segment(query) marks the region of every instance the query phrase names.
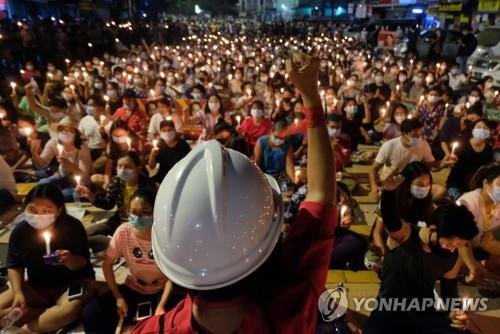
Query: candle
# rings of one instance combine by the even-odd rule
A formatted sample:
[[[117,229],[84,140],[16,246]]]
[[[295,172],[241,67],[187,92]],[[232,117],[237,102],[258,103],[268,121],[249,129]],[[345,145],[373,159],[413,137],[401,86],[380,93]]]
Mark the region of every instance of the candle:
[[[26,131],[26,134],[28,138],[31,134],[33,130],[31,127],[27,127],[25,131]]]
[[[57,148],[59,155],[62,155],[63,150],[63,146],[61,144],[57,144]]]
[[[169,115],[165,117],[165,120],[168,121],[172,121],[173,120],[172,116]]]
[[[87,45],[88,45],[88,47],[92,48],[93,46],[93,44],[89,42]]]
[[[15,89],[17,85],[15,82],[11,82],[10,85],[10,87],[13,89],[11,90],[15,90]]]
[[[294,122],[295,126],[297,126],[299,122],[299,119],[297,118],[295,118]]]
[[[236,118],[237,124],[240,125],[241,120],[241,116],[239,115],[237,115]]]
[[[451,155],[454,155],[454,153],[456,149],[459,145],[459,144],[458,142],[454,142],[452,145],[452,148]]]
[[[390,101],[387,101],[386,104],[387,108],[391,107],[390,106]]]
[[[150,89],[150,94],[152,97],[155,96],[155,92],[154,89]]]
[[[495,97],[497,97],[499,93],[499,92],[497,89],[494,94]]]
[[[157,139],[153,139],[152,142],[154,148],[157,148],[158,140]]]
[[[104,97],[103,98],[106,103],[110,102],[109,101],[109,96],[108,95],[104,95]]]
[[[440,65],[440,63],[436,63],[436,68],[439,69]]]
[[[51,235],[50,232],[46,231],[44,232],[43,233],[43,237],[45,240],[46,249],[46,253],[47,255],[51,254],[50,243],[51,239]]]
[[[77,186],[78,186],[80,185],[81,177],[80,175],[75,175],[74,178]]]
[[[67,64],[71,63],[70,62],[70,61],[67,57],[65,60],[66,65]]]
[[[412,60],[414,59],[410,59],[410,63],[412,66],[414,61]]]
[[[251,89],[247,89],[246,92],[249,97],[250,97],[252,92]]]
[[[341,219],[343,218],[348,208],[347,209],[347,205],[342,205],[341,210]]]
[[[398,83],[396,86],[396,91],[399,91],[400,90],[400,86]]]
[[[129,150],[131,147],[131,140],[128,136],[126,139],[127,146],[128,144]]]
[[[465,105],[468,110],[470,107],[470,103],[468,102],[467,101]]]
[[[106,116],[105,115],[101,115],[100,118],[100,125],[103,126],[104,124],[104,120],[105,122]]]
[[[381,108],[380,111],[381,117],[384,117],[386,113],[386,108]]]
[[[0,120],[3,120],[5,117],[6,116],[4,112],[0,112]]]

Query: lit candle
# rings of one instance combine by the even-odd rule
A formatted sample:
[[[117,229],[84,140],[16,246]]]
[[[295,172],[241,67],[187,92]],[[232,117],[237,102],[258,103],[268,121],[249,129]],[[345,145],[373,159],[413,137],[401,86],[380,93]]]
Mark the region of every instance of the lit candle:
[[[31,134],[33,130],[31,127],[27,127],[25,131],[26,131],[26,134],[28,138]]]
[[[128,136],[126,139],[127,146],[128,144],[129,150],[131,147],[131,140]]]
[[[92,48],[93,46],[93,44],[89,42],[88,45],[88,47]]]
[[[57,148],[59,155],[62,155],[63,150],[63,146],[61,144],[57,144]]]
[[[169,115],[165,117],[165,120],[168,121],[172,121],[173,120],[172,116]]]
[[[237,115],[236,118],[237,124],[240,125],[241,120],[241,116],[239,115]]]
[[[67,57],[65,60],[66,65],[67,64],[71,63],[70,62],[70,61]]]
[[[13,89],[11,90],[15,90],[15,89],[17,85],[15,82],[11,82],[10,85],[10,87]]]
[[[297,118],[295,118],[294,122],[295,126],[297,126],[299,122],[299,119]]]
[[[106,116],[105,115],[101,115],[100,118],[100,125],[103,126],[104,124],[104,120],[105,122]]]
[[[251,89],[247,89],[246,92],[249,97],[250,97],[252,92]]]
[[[109,96],[108,95],[104,95],[104,97],[103,98],[106,103],[110,102],[109,101]]]
[[[381,117],[384,117],[386,113],[386,108],[381,108],[380,111]]]
[[[497,89],[494,94],[495,97],[497,97],[499,93],[499,92]]]
[[[396,86],[396,91],[399,91],[400,90],[400,86],[398,83]]]
[[[152,142],[154,148],[157,148],[158,140],[157,139],[153,139]]]
[[[154,89],[151,89],[150,92],[150,94],[152,97],[155,96],[155,92]]]
[[[436,63],[436,68],[439,69],[440,65],[440,63]]]
[[[454,142],[452,145],[452,148],[451,155],[454,155],[454,153],[456,149],[459,145],[459,144],[458,142]]]
[[[390,106],[390,101],[387,101],[386,103],[386,107],[389,108]]]
[[[74,178],[77,186],[80,186],[81,176],[79,175],[75,175]]]
[[[43,233],[43,237],[45,240],[46,249],[46,253],[47,255],[51,254],[51,250],[50,246],[51,236],[50,232],[46,231],[44,232]]]
[[[465,105],[468,110],[470,107],[470,103],[468,102],[467,101]]]
[[[300,174],[300,169],[296,169],[295,172],[295,182],[298,183]]]
[[[348,208],[347,209],[347,205],[342,205],[341,210],[341,219],[343,218]]]

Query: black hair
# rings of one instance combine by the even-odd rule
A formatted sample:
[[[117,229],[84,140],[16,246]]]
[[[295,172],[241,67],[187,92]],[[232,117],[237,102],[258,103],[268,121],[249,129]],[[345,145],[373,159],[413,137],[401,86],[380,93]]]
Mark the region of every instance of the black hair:
[[[54,107],[62,109],[66,109],[67,108],[67,104],[65,100],[61,97],[57,96],[56,97],[52,97],[48,102],[48,106],[50,107]]]
[[[492,130],[496,129],[497,125],[497,124],[494,120],[484,119],[486,118],[482,118],[473,123],[473,127],[475,127],[475,125],[479,123],[483,123],[491,130]]]
[[[166,126],[170,127],[175,129],[175,123],[171,120],[164,120],[160,122],[159,128],[161,129]]]
[[[272,131],[279,131],[286,128],[287,126],[286,122],[282,121],[276,121],[272,126]]]
[[[61,190],[57,185],[49,183],[50,184],[44,184],[35,186],[34,188],[30,190],[26,197],[24,201],[24,205],[26,206],[30,203],[37,198],[43,198],[51,200],[57,208],[61,210],[61,215],[66,213],[64,196]]]
[[[393,103],[394,104],[391,104],[390,116],[391,114],[390,122],[396,124],[395,115],[397,109],[400,108],[404,109],[404,110],[407,116],[409,112],[407,107],[404,104],[400,103]]]
[[[475,103],[466,110],[466,114],[468,115],[473,114],[483,117],[484,113],[483,112],[483,107],[481,102],[479,101]]]
[[[154,208],[154,206],[156,195],[156,191],[150,188],[146,187],[142,187],[135,191],[132,195],[130,199],[130,201],[131,201],[136,198],[141,198],[143,199]]]
[[[475,222],[474,217],[467,207],[462,205],[457,205],[453,203],[449,203],[440,206],[433,212],[431,219],[431,225],[437,226],[437,231],[438,237],[457,237],[464,240],[472,240],[479,232]]]
[[[411,193],[411,183],[418,177],[426,175],[430,176],[430,183],[432,186],[432,175],[430,169],[422,162],[416,161],[408,164],[401,173],[404,178],[403,182],[396,191],[396,195],[398,199],[399,204],[396,209],[402,219],[408,222],[416,224],[420,221],[428,222],[431,216],[433,211],[432,193],[430,190],[426,197],[422,199],[415,198]]]
[[[422,127],[422,123],[416,118],[410,118],[412,119],[407,119],[402,122],[400,128],[402,134],[407,134],[417,129],[423,128]]]
[[[95,94],[93,95],[91,95],[87,100],[87,104],[88,102],[88,101],[92,99],[94,101],[94,105],[99,107],[104,108],[106,104],[106,103],[102,97],[100,96],[102,95]]]
[[[264,109],[264,103],[260,100],[255,100],[251,103],[251,107],[253,107],[255,104],[258,108],[263,109]]]
[[[482,188],[485,180],[490,184],[500,175],[500,162],[494,162],[490,164],[483,166],[476,172],[472,178],[470,183],[471,189],[475,189]]]
[[[140,170],[141,168],[141,160],[138,154],[134,151],[127,151],[127,152],[120,156],[118,159],[119,160],[123,158],[130,158],[133,162],[136,167]]]
[[[17,121],[23,121],[29,123],[33,126],[35,126],[37,124],[35,118],[32,116],[28,114],[22,114],[18,117]]]
[[[328,114],[327,117],[327,122],[342,122],[343,116],[339,114]]]
[[[220,96],[216,94],[211,94],[207,99],[207,103],[205,104],[204,111],[205,114],[209,114],[211,112],[209,106],[208,100],[213,96],[215,96],[218,100],[220,105],[219,112],[222,115],[224,115],[224,110],[222,100]]]

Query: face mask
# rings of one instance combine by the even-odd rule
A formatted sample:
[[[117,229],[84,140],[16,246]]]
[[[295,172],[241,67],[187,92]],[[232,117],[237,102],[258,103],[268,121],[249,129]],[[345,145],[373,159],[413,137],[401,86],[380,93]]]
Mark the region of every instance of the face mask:
[[[251,110],[251,114],[254,118],[258,118],[262,117],[263,113],[263,111],[259,109],[253,109]]]
[[[64,132],[59,132],[58,135],[58,140],[62,142],[63,143],[71,143],[74,141],[75,135],[74,133]]]
[[[486,129],[484,129],[476,128],[475,130],[474,128],[472,133],[474,138],[482,140],[486,140],[486,139],[490,138],[490,130]]]
[[[171,76],[167,77],[167,81],[170,85],[171,84],[175,82],[175,77]]]
[[[431,188],[430,186],[428,187],[422,187],[414,185],[411,185],[411,189],[410,189],[412,196],[418,199],[422,199],[428,196],[429,193]]]
[[[459,74],[459,69],[455,68],[453,68],[452,70],[451,68],[450,74],[455,76],[455,75]]]
[[[165,142],[169,142],[173,141],[176,137],[176,131],[168,131],[164,132],[160,132],[160,136]]]
[[[86,111],[87,115],[94,116],[96,113],[95,107],[91,106],[85,106],[85,113]]]
[[[118,91],[112,90],[108,90],[107,93],[108,96],[111,97],[116,97],[118,95],[117,92]]]
[[[263,83],[267,83],[268,78],[266,77],[260,77],[260,81]]]
[[[54,214],[34,214],[25,212],[25,219],[28,224],[32,227],[37,230],[41,230],[45,229],[54,223],[56,219],[56,215]]]
[[[103,84],[101,83],[95,83],[94,86],[95,89],[101,90],[103,88]]]
[[[426,77],[425,80],[427,85],[431,84],[434,80],[432,77]]]
[[[117,169],[117,174],[119,178],[126,182],[132,180],[135,175],[134,170],[128,168],[124,168],[122,169]]]
[[[34,66],[32,65],[27,65],[26,68],[28,71],[32,71],[34,68]]]
[[[198,100],[200,100],[202,98],[202,94],[200,93],[191,93],[191,94],[193,98],[193,99]]]
[[[415,76],[414,81],[416,84],[421,84],[422,83],[422,79],[420,77],[416,77]]]
[[[427,101],[432,104],[436,102],[437,102],[438,98],[437,96],[431,95],[427,97]]]
[[[472,105],[474,105],[478,100],[479,102],[479,97],[473,96],[469,96],[468,98],[468,102]]]
[[[488,80],[485,84],[485,88],[488,89],[489,89],[493,86],[493,82],[489,81]]]
[[[401,124],[406,118],[405,116],[395,116],[395,120],[397,124]]]
[[[380,69],[384,66],[383,65],[382,63],[376,63],[375,66],[375,68]]]
[[[278,138],[274,136],[271,136],[271,143],[275,146],[280,146],[284,144],[285,142],[285,140]]]
[[[68,102],[72,100],[73,98],[73,96],[65,92],[62,92],[62,96],[66,102]]]
[[[211,112],[215,112],[219,110],[220,108],[220,103],[216,102],[210,102],[208,105]]]
[[[241,80],[242,76],[241,74],[235,74],[235,79],[237,80]]]
[[[352,80],[347,80],[346,84],[347,84],[348,87],[353,87],[355,84],[356,83]]]
[[[134,78],[133,81],[133,82],[135,85],[139,85],[142,84],[142,79],[138,78]]]
[[[375,79],[376,83],[382,83],[383,81],[383,76],[377,76],[379,75],[375,76]]]
[[[122,136],[118,137],[117,136],[113,136],[113,141],[117,144],[123,144],[127,143],[127,138],[126,136]]]
[[[499,203],[500,201],[500,187],[493,187],[493,189],[491,193],[488,194],[495,203]]]
[[[55,67],[51,66],[49,66],[48,69],[49,72],[54,72],[55,71]]]
[[[404,75],[400,75],[399,77],[399,81],[402,82],[406,81],[407,77]]]
[[[413,147],[418,146],[420,142],[420,138],[415,138],[413,137],[409,139],[409,145]]]
[[[357,110],[357,106],[350,106],[346,108],[346,113],[352,115],[356,114],[358,109]]]
[[[329,137],[334,138],[339,136],[340,134],[340,133],[339,129],[335,128],[328,128],[328,131]]]
[[[32,128],[28,127],[23,127],[25,128],[19,128],[19,134],[22,136],[26,137],[32,133],[33,132]]]
[[[130,215],[128,219],[128,220],[132,227],[138,230],[145,230],[151,227],[153,223],[153,216],[138,217],[138,216],[131,214]]]

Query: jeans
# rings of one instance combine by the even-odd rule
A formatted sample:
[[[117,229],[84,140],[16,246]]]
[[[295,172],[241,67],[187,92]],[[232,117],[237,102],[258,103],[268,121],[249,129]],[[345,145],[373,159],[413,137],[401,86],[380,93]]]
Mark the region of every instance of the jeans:
[[[0,188],[0,212],[7,208],[16,202],[16,200],[12,194],[7,190],[2,188]]]
[[[459,189],[454,187],[450,187],[448,190],[448,194],[453,200],[457,200],[462,194],[462,193]]]
[[[71,202],[75,200],[74,196],[75,192],[75,188],[73,184],[69,182],[68,178],[67,176],[57,173],[53,175],[42,179],[37,183],[37,185],[41,185],[54,183],[60,187],[63,194],[66,202]]]
[[[434,311],[424,312],[416,312],[412,311],[404,312],[390,312],[373,310],[363,330],[363,334],[445,334],[471,334],[471,331],[461,331],[450,326],[451,320],[447,318],[447,314],[442,314]]]
[[[114,333],[119,320],[116,307],[116,301],[112,293],[109,292],[89,302],[83,310],[82,317],[85,333]],[[152,315],[153,315],[162,295],[163,290],[154,294],[146,295],[131,289],[124,285],[119,285],[119,290],[128,305],[128,313],[124,320],[124,325],[132,323],[136,315],[137,309],[137,305],[141,303],[150,302]]]
[[[365,270],[364,261],[364,257],[368,246],[368,242],[363,236],[344,228],[338,228],[335,235],[333,253],[331,259],[329,269],[356,270]]]

